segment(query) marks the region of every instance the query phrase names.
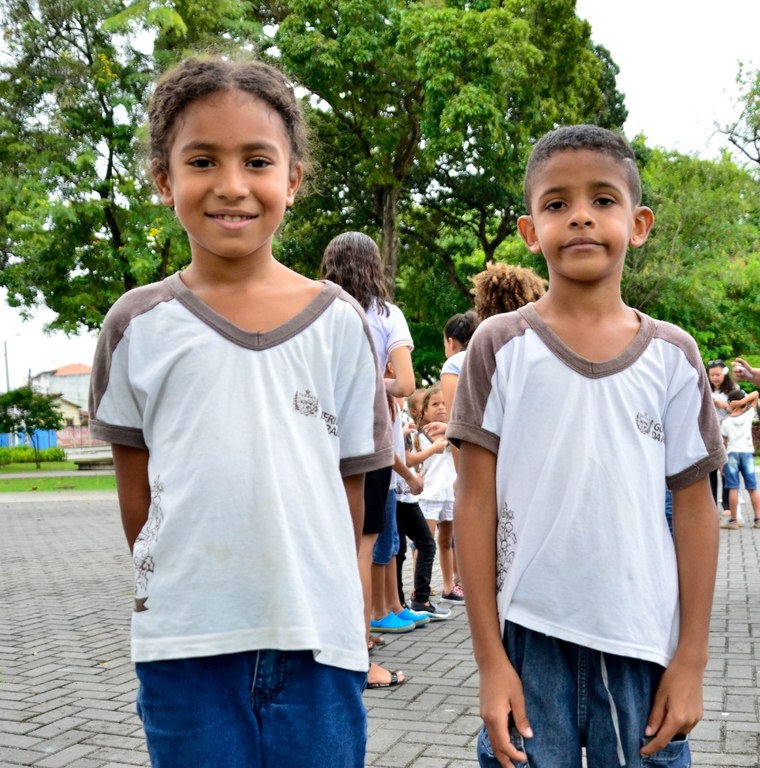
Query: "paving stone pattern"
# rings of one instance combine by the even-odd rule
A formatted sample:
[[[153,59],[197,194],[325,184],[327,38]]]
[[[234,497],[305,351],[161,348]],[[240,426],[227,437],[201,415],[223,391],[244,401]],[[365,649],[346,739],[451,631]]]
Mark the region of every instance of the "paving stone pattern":
[[[114,494],[105,492],[72,493],[0,495],[0,767],[31,766],[38,768],[126,768],[149,765],[140,723],[133,710],[136,685],[128,647],[131,595],[130,562],[123,538]],[[390,638],[372,657],[390,669],[403,669],[409,681],[399,688],[365,693],[369,714],[368,766],[387,768],[474,768],[477,764],[474,744],[479,727],[476,671],[463,607],[453,607],[454,619],[425,626],[409,634]],[[705,718],[692,735],[694,766],[760,767],[760,530],[721,531],[721,554],[711,636],[711,658],[706,677]]]

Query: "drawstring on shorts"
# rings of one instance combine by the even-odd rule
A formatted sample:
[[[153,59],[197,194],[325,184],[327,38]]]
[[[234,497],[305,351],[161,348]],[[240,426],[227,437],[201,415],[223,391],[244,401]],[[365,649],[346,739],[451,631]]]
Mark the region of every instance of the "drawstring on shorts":
[[[625,755],[621,739],[619,720],[616,706],[611,692],[609,686],[608,674],[604,654],[600,652],[601,664],[601,669],[602,679],[607,693],[610,706],[610,713],[617,742],[617,750],[619,765],[624,767],[626,764]]]

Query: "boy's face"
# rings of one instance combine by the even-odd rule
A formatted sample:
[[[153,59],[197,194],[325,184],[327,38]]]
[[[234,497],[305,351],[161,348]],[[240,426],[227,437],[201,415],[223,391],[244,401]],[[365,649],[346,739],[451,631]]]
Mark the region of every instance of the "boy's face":
[[[556,153],[537,168],[532,184],[530,216],[522,216],[518,221],[519,232],[532,253],[542,253],[547,262],[551,280],[585,284],[612,281],[620,283],[627,247],[639,247],[645,243],[653,222],[653,213],[647,208],[634,205],[621,162],[602,152],[591,150],[567,150]]]

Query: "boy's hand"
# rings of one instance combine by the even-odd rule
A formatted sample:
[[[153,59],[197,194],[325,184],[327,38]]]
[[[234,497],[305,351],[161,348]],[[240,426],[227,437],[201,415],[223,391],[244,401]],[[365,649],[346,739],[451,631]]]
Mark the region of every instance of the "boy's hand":
[[[486,727],[495,756],[503,768],[513,768],[515,762],[527,762],[526,754],[516,749],[511,743],[508,725],[510,713],[517,729],[524,738],[531,738],[533,734],[527,717],[522,686],[520,679],[510,661],[505,656],[494,664],[480,669],[480,713]]]
[[[653,738],[641,751],[641,755],[646,756],[654,754],[662,749],[678,734],[688,734],[702,718],[703,710],[702,692],[703,688],[703,675],[697,666],[680,663],[675,657],[662,676],[646,726],[645,736]]]

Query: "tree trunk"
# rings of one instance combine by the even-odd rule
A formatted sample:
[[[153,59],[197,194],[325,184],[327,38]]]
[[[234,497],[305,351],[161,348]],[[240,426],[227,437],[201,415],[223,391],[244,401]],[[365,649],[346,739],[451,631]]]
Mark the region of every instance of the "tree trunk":
[[[397,206],[400,194],[400,189],[386,186],[377,189],[375,195],[376,206],[381,225],[381,237],[380,252],[387,288],[391,301],[395,295],[399,245],[397,218]]]

